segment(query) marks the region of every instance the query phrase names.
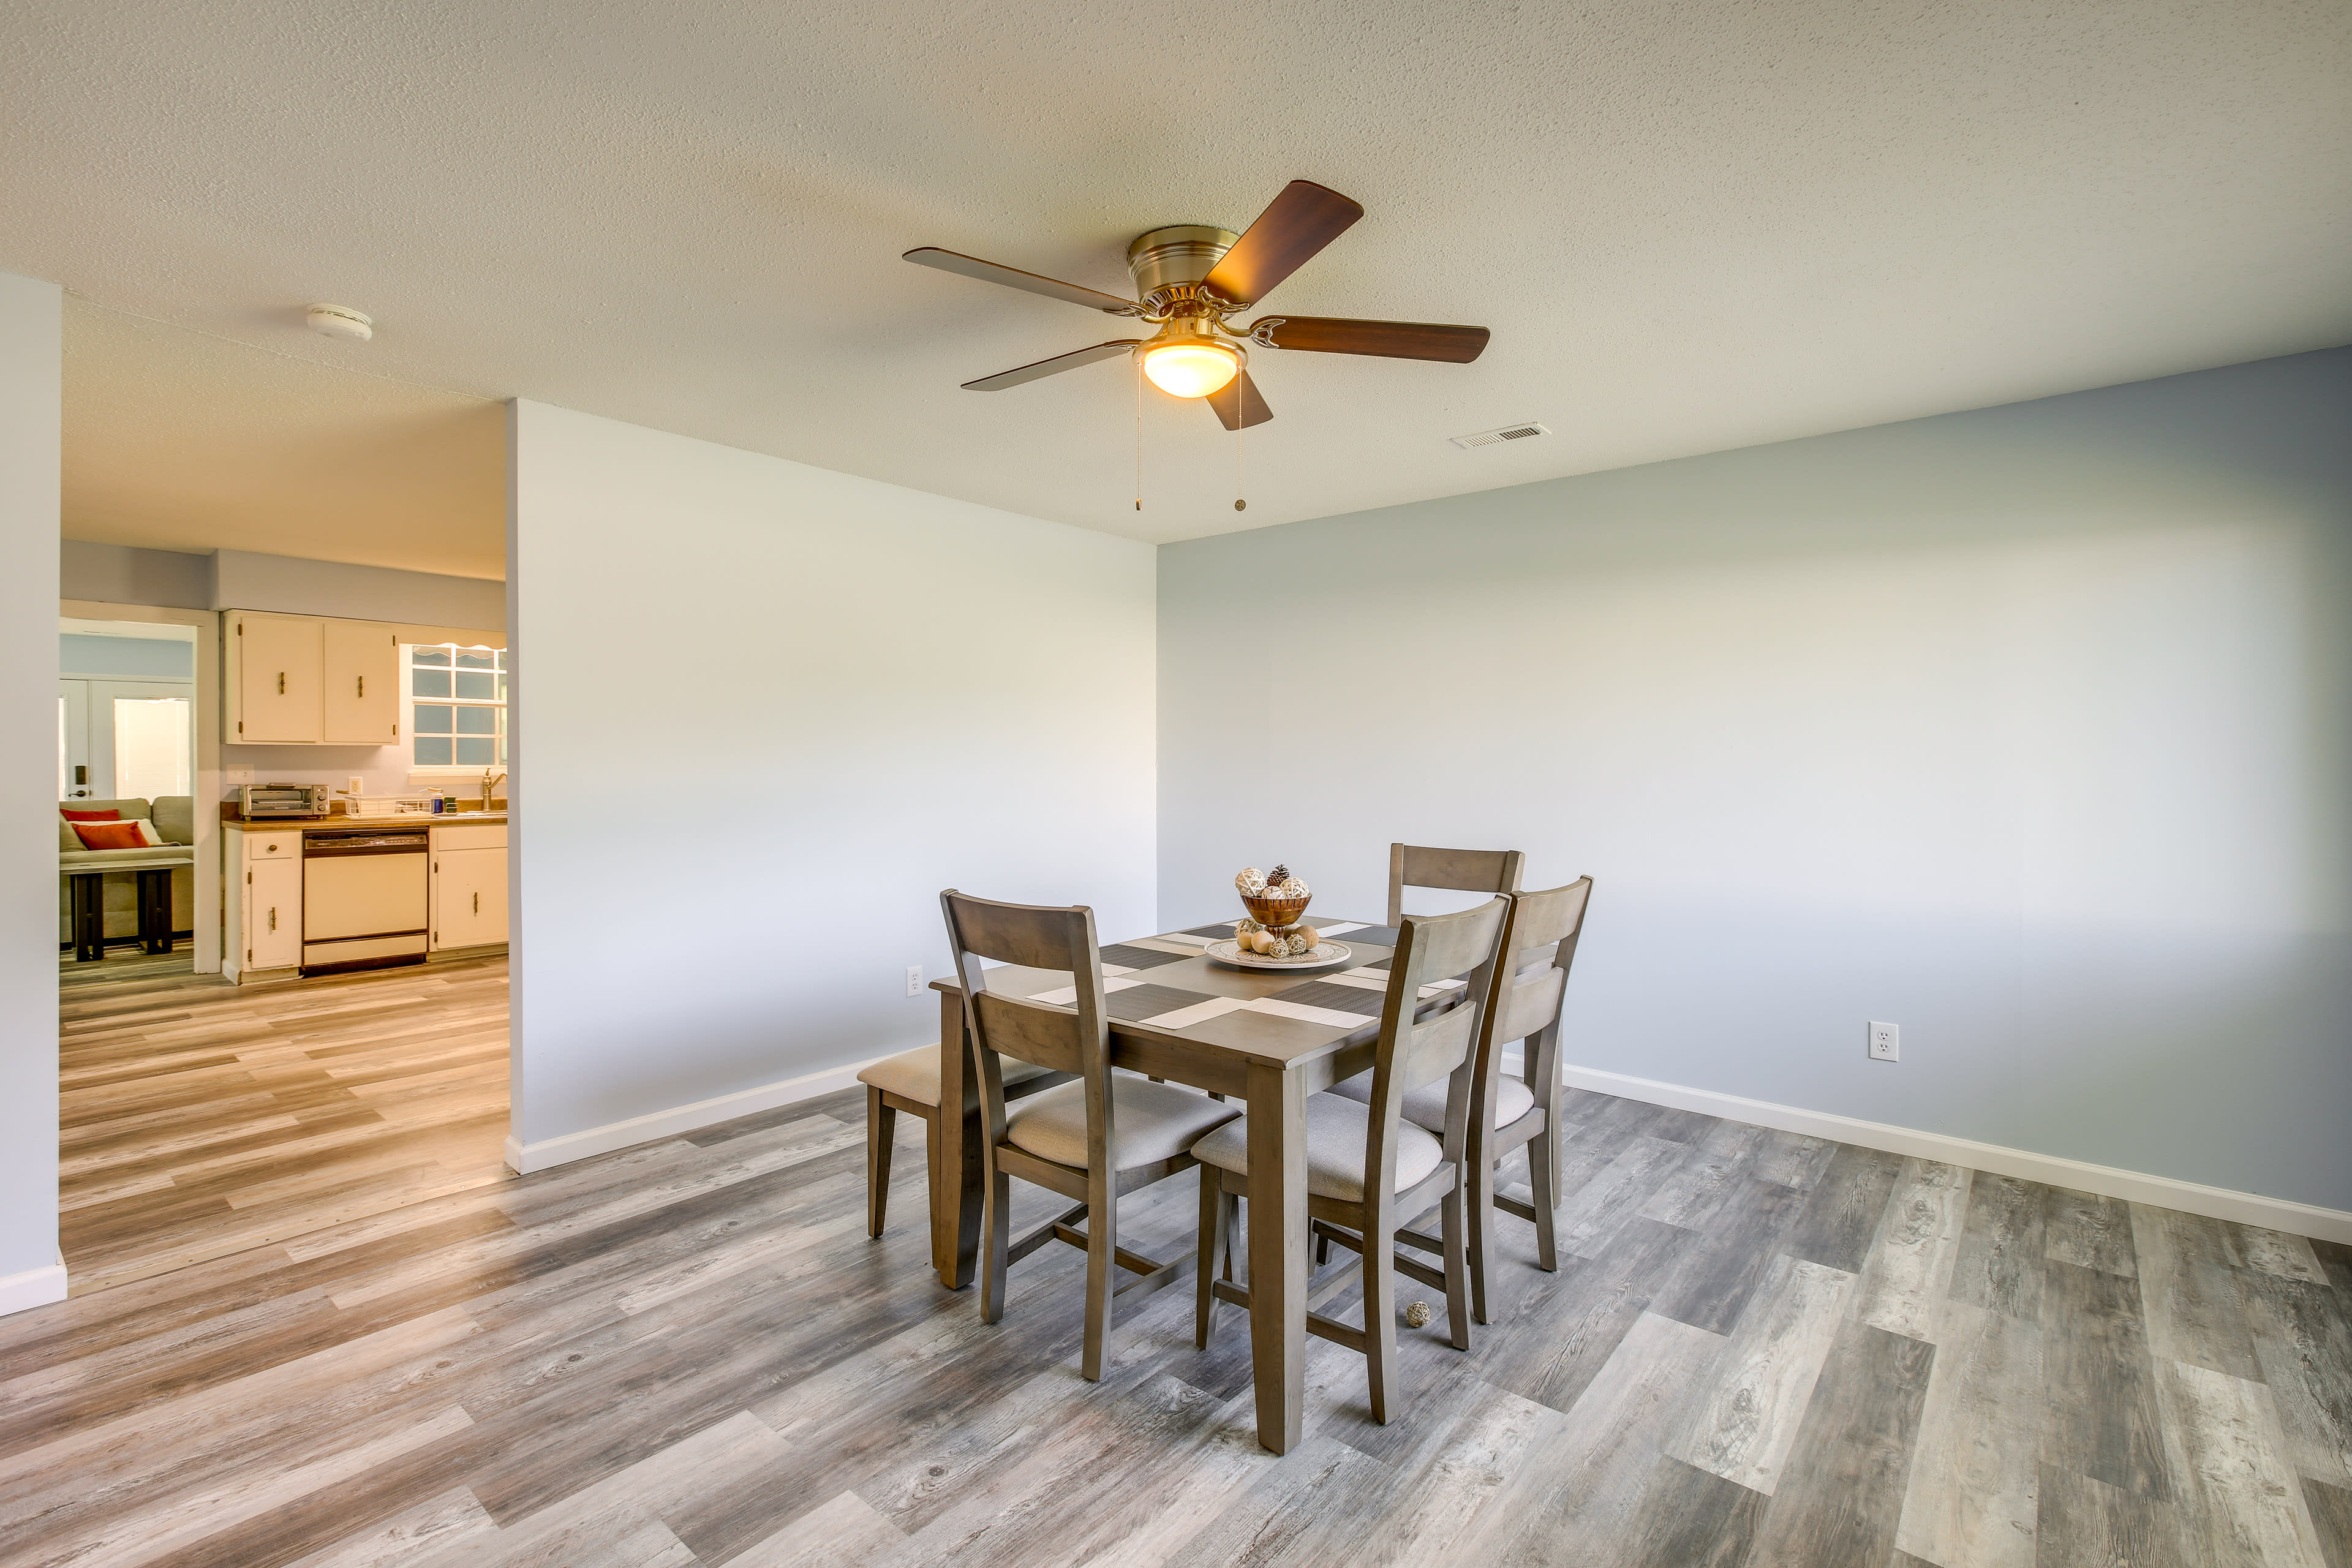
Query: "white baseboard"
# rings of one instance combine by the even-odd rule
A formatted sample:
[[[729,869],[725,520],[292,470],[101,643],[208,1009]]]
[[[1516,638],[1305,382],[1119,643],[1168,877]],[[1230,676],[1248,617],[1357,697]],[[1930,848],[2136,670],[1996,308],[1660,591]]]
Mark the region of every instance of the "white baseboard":
[[[0,1316],[63,1300],[68,1295],[67,1271],[61,1260],[58,1263],[0,1278]]]
[[[509,1134],[504,1144],[504,1161],[510,1169],[525,1174],[661,1138],[672,1137],[712,1124],[819,1098],[856,1084],[857,1073],[883,1058],[879,1057],[527,1144]]]
[[[1582,1089],[1991,1173],[2352,1246],[2352,1213],[1827,1113],[1814,1111],[1562,1063],[1561,1082]]]

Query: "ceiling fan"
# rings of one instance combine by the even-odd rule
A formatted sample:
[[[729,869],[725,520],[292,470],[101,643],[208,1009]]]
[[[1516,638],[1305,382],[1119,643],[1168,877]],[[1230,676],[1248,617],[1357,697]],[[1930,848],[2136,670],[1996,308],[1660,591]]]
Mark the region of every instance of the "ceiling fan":
[[[1133,354],[1152,384],[1175,396],[1205,399],[1230,431],[1261,424],[1273,416],[1245,368],[1250,346],[1467,363],[1480,356],[1490,337],[1485,327],[1334,318],[1267,315],[1236,330],[1226,319],[1251,307],[1364,215],[1349,197],[1308,181],[1291,181],[1244,234],[1207,226],[1170,226],[1142,233],[1128,247],[1127,260],[1139,298],[1134,300],[940,248],[922,247],[904,253],[908,261],[1135,319],[1160,329],[1152,338],[1114,340],[963,384],[965,390],[999,391],[1102,361]]]

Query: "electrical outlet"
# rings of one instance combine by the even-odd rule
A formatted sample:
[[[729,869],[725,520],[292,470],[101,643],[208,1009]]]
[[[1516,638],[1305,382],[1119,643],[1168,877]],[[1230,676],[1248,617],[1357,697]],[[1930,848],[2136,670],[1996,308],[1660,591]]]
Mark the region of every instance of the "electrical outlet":
[[[919,996],[924,989],[923,970],[920,964],[906,966],[905,994],[909,998]]]
[[[226,785],[232,788],[255,783],[255,769],[248,767],[233,767],[223,770]]]
[[[1872,1021],[1868,1026],[1868,1054],[1872,1059],[1890,1062],[1900,1061],[1899,1027],[1892,1023]]]

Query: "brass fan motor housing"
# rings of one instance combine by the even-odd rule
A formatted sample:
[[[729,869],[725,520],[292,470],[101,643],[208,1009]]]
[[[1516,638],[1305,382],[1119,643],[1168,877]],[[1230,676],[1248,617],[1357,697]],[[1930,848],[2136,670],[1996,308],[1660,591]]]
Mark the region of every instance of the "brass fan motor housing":
[[[1223,325],[1216,316],[1205,309],[1193,313],[1174,312],[1152,337],[1139,343],[1130,351],[1131,357],[1141,360],[1157,349],[1168,346],[1195,343],[1210,344],[1232,356],[1238,369],[1246,367],[1248,353],[1244,339]]]
[[[1155,228],[1139,235],[1128,247],[1127,261],[1139,298],[1153,315],[1223,313],[1236,307],[1198,289],[1198,285],[1241,237],[1233,231],[1211,226],[1181,225]],[[1170,309],[1180,304],[1192,304],[1195,308],[1179,312]]]

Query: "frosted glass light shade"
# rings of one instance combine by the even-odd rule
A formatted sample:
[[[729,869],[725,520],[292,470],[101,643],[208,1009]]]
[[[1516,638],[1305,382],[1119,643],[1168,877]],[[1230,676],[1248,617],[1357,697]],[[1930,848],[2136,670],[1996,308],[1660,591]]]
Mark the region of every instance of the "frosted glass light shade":
[[[1189,398],[1205,397],[1218,392],[1234,380],[1241,366],[1233,352],[1212,344],[1175,343],[1152,348],[1146,353],[1143,369],[1154,384],[1172,395]]]

